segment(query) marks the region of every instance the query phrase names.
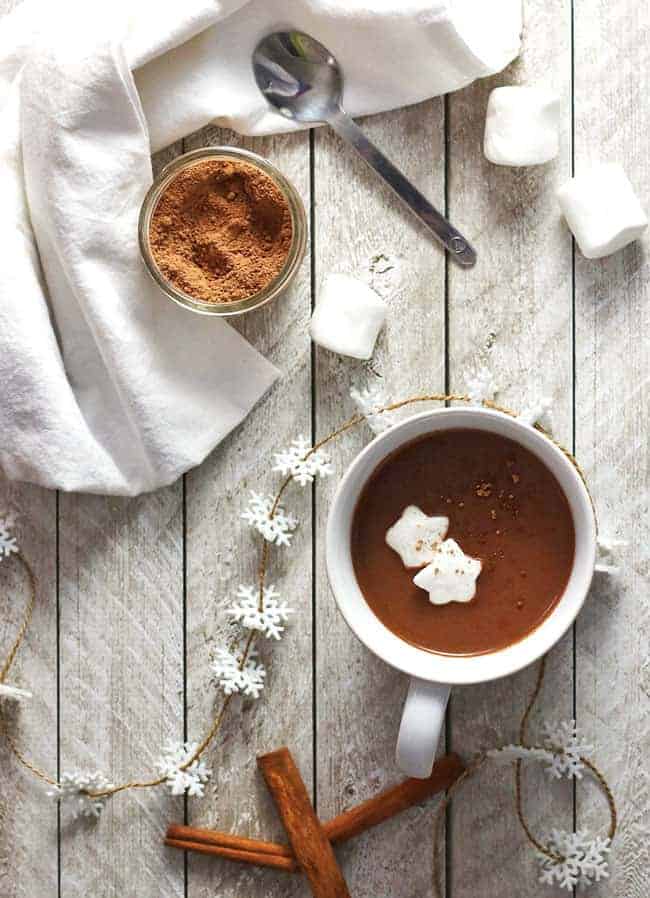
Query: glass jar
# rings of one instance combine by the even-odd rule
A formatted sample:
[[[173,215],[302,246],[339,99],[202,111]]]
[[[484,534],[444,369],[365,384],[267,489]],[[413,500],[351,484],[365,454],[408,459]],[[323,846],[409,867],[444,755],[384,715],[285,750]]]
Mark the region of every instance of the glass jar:
[[[181,155],[168,164],[158,175],[144,198],[139,219],[138,231],[140,250],[148,272],[165,295],[184,308],[200,314],[220,316],[235,316],[261,307],[277,297],[287,287],[294,277],[304,256],[307,243],[307,219],[303,203],[296,189],[274,165],[264,158],[250,151],[233,147],[206,147]],[[272,179],[285,198],[290,212],[292,227],[292,238],[287,257],[281,270],[266,286],[251,296],[227,302],[208,302],[186,293],[170,282],[157,265],[150,245],[150,230],[151,220],[161,196],[180,171],[199,162],[216,159],[239,160],[257,168]]]

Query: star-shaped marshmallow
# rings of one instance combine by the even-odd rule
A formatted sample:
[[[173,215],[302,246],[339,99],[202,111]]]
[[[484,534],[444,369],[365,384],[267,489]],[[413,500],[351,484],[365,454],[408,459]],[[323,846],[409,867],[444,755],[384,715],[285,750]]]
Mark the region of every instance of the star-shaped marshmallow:
[[[416,568],[425,566],[434,559],[438,547],[445,537],[449,527],[449,519],[443,516],[439,517],[427,517],[418,506],[410,505],[405,508],[400,517],[386,532],[386,544],[399,554],[405,567],[410,568]]]
[[[467,602],[474,598],[476,591],[476,580],[481,572],[481,561],[465,554],[458,544],[452,539],[447,539],[438,545],[432,561],[413,578],[415,585],[429,592],[429,600],[432,604],[439,605],[454,601]]]

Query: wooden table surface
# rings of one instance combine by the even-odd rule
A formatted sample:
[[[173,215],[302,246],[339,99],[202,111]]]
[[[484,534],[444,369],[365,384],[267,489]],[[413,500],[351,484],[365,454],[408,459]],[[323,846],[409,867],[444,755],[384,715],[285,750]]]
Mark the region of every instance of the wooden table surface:
[[[608,259],[587,262],[574,247],[554,199],[556,186],[594,159],[621,161],[647,209],[650,205],[649,152],[650,9],[638,0],[527,0],[524,53],[506,72],[447,97],[365,121],[370,136],[473,240],[480,260],[472,272],[455,269],[352,154],[327,130],[253,141],[209,127],[157,156],[156,167],[181,151],[223,142],[246,146],[268,156],[294,181],[311,211],[311,247],[296,284],[282,301],[235,324],[284,374],[271,395],[203,465],[169,488],[133,500],[52,493],[25,485],[1,484],[0,505],[18,509],[20,542],[38,572],[40,588],[34,622],[11,679],[37,694],[16,722],[17,738],[32,759],[53,772],[79,767],[103,770],[115,781],[149,775],[166,737],[202,736],[216,701],[209,680],[210,655],[225,634],[224,609],[239,584],[253,579],[258,546],[240,517],[251,488],[272,490],[271,455],[299,434],[322,437],[352,412],[350,385],[376,376],[362,364],[313,348],[306,331],[316,287],[326,272],[346,271],[369,281],[389,302],[390,314],[373,363],[393,399],[425,390],[462,390],[471,367],[484,362],[497,374],[503,402],[516,409],[543,393],[554,399],[555,432],[587,471],[604,532],[629,540],[620,579],[598,579],[576,625],[551,654],[540,714],[553,719],[576,716],[615,792],[621,816],[611,881],[597,893],[612,898],[646,898],[650,891],[650,715],[648,473],[650,281],[647,238]],[[407,679],[368,654],[351,635],[334,606],[324,572],[322,535],[336,476],[289,497],[301,523],[291,552],[276,552],[272,577],[298,612],[287,636],[269,655],[268,684],[260,701],[240,703],[206,757],[216,773],[204,799],[187,801],[188,821],[277,839],[282,830],[255,766],[255,754],[289,744],[312,791],[319,814],[325,819],[398,779],[393,748]],[[307,895],[303,880],[164,849],[161,837],[168,822],[183,820],[185,803],[162,788],[113,797],[97,826],[69,825],[35,780],[25,776],[0,740],[0,892],[5,898],[279,896]],[[495,767],[465,789],[449,815],[446,860],[449,897],[521,898],[560,893],[536,882],[534,860],[514,816],[510,770]],[[562,97],[562,152],[552,165],[518,170],[491,166],[481,153],[487,95],[494,86],[511,83],[550,84]],[[430,894],[432,808],[415,809],[337,851],[353,896],[416,898]],[[455,690],[447,719],[446,745],[465,754],[513,739],[536,672],[528,670],[497,683]],[[588,786],[548,785],[532,772],[526,803],[533,826],[604,827],[607,810],[598,791]],[[0,645],[7,647],[21,611],[19,570],[2,567]],[[338,476],[368,439],[368,430],[343,437],[332,454]]]

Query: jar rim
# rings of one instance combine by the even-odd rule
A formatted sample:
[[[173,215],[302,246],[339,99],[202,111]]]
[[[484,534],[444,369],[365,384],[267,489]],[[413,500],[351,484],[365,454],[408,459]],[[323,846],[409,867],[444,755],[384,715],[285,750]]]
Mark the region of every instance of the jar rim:
[[[148,273],[164,294],[179,306],[195,313],[220,317],[232,317],[260,308],[275,299],[292,281],[305,255],[307,243],[307,217],[300,195],[294,186],[278,168],[267,159],[252,151],[237,147],[224,145],[196,149],[175,157],[157,174],[142,203],[138,225],[138,237],[141,255]],[[238,159],[256,167],[270,177],[281,191],[287,203],[292,222],[292,235],[291,244],[284,263],[277,275],[257,293],[245,298],[224,302],[212,302],[199,299],[179,289],[162,273],[155,260],[150,246],[150,227],[152,218],[159,201],[167,187],[182,170],[203,160],[211,158]]]

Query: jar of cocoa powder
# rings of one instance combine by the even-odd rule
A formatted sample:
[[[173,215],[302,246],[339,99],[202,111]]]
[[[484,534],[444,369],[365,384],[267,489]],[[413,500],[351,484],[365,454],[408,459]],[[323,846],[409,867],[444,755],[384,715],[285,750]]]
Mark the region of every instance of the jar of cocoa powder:
[[[307,239],[307,221],[303,204],[295,188],[269,161],[250,151],[231,147],[212,147],[193,151],[176,158],[160,172],[144,199],[139,219],[139,239],[142,256],[149,273],[166,295],[184,308],[203,314],[222,316],[237,315],[260,307],[278,296],[294,277],[304,256]]]

